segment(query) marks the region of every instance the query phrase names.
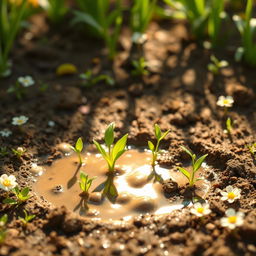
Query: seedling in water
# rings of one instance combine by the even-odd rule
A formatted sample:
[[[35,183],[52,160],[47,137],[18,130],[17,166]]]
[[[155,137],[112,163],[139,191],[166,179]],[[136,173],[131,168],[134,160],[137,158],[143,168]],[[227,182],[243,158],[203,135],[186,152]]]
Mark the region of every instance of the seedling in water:
[[[228,66],[228,62],[224,60],[219,60],[213,55],[211,55],[210,60],[211,58],[211,63],[208,64],[208,70],[212,72],[212,73],[216,75],[219,74],[221,68],[227,67]]]
[[[115,125],[116,124],[112,123],[106,129],[104,138],[106,147],[107,147],[107,152],[97,141],[93,141],[98,150],[106,161],[108,165],[108,169],[110,173],[113,173],[115,169],[115,164],[118,158],[120,158],[122,154],[126,151],[126,146],[128,134],[126,134],[114,144],[114,129]]]
[[[0,244],[3,243],[6,237],[6,235],[7,231],[6,226],[8,219],[8,218],[7,214],[3,214],[5,215],[1,216],[0,221]]]
[[[132,61],[132,65],[134,69],[132,71],[132,75],[137,76],[141,76],[150,74],[149,73],[149,71],[147,69],[147,63],[143,57],[139,58],[138,60],[134,60]]]
[[[196,155],[194,154],[189,150],[186,147],[182,146],[180,147],[191,157],[192,161],[192,173],[191,173],[184,168],[180,167],[178,167],[179,171],[187,178],[189,182],[189,186],[191,186],[191,187],[195,185],[195,181],[196,182],[200,180],[200,178],[195,178],[195,175],[197,171],[198,171],[206,157],[209,155],[207,154],[206,154],[197,159]]]
[[[76,141],[75,147],[71,146],[69,147],[77,154],[79,161],[79,165],[82,165],[83,163],[83,162],[82,158],[81,153],[83,149],[83,142],[81,136],[79,139],[78,137],[77,143]]]
[[[82,189],[82,194],[87,195],[88,195],[88,192],[91,186],[93,181],[95,178],[96,177],[92,178],[88,178],[90,177],[86,174],[82,172],[80,174],[80,180],[79,184],[81,191]]]
[[[83,81],[82,86],[89,87],[94,85],[100,82],[106,82],[108,85],[113,86],[115,83],[114,79],[110,76],[106,74],[94,75],[93,74],[92,70],[89,70],[82,74],[80,74],[80,77]]]
[[[155,168],[155,167],[157,163],[157,159],[159,152],[159,146],[161,141],[167,136],[170,131],[170,130],[165,131],[167,132],[162,133],[160,128],[156,123],[154,127],[155,136],[157,140],[157,142],[155,146],[151,141],[148,141],[148,146],[150,150],[152,153],[152,160],[151,165],[153,170],[151,174],[150,174],[148,178],[149,180],[154,177],[155,177],[155,181],[157,181],[161,182],[162,180],[161,176],[156,173]]]
[[[19,189],[17,186],[12,190],[16,197],[16,199],[8,198],[4,199],[3,202],[3,203],[13,205],[19,205],[23,203],[28,200],[31,196],[29,194],[29,189],[30,188],[26,187],[22,189]]]
[[[25,227],[28,223],[29,222],[35,218],[37,216],[35,215],[29,215],[26,210],[23,210],[24,213],[24,217],[19,217],[21,216],[18,217],[21,222],[22,220],[22,222]]]

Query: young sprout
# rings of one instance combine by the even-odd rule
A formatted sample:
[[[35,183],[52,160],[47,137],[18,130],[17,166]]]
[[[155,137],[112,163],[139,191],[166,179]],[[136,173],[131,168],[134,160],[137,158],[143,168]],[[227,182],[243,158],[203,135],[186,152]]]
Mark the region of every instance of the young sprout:
[[[79,161],[79,165],[82,165],[83,163],[83,162],[82,158],[81,153],[83,149],[83,142],[81,136],[79,139],[78,137],[77,143],[76,141],[75,147],[71,146],[69,147],[77,154]]]
[[[226,121],[226,132],[230,135],[231,135],[233,128],[232,121],[230,117],[228,117]]]
[[[26,152],[26,149],[22,147],[18,147],[17,149],[12,149],[13,154],[18,158],[20,159],[22,155]]]
[[[229,203],[233,203],[233,202],[241,197],[241,189],[234,187],[230,185],[228,186],[224,189],[224,190],[220,192],[222,196],[221,199],[223,201],[228,201]]]
[[[206,154],[197,159],[196,155],[186,148],[187,147],[181,146],[182,149],[191,157],[192,161],[192,173],[191,173],[184,168],[180,167],[178,167],[179,171],[187,178],[189,182],[189,186],[194,186],[197,181],[201,179],[199,178],[195,178],[195,175],[197,171],[198,171],[206,157],[209,155],[207,154]]]
[[[8,218],[7,214],[4,214],[4,215],[0,217],[0,244],[4,242],[6,236],[7,230],[6,231],[6,226],[8,219]]]
[[[133,60],[132,63],[132,65],[134,69],[132,71],[132,75],[137,76],[141,76],[150,74],[149,73],[149,71],[147,69],[147,63],[144,58],[145,57],[141,57],[137,60]]]
[[[112,123],[106,128],[104,139],[107,150],[104,149],[97,141],[93,140],[94,143],[96,147],[102,156],[106,161],[108,165],[108,169],[111,174],[115,171],[115,164],[116,162],[126,150],[126,146],[128,134],[126,134],[114,144],[114,129],[115,125],[116,124]]]
[[[30,188],[26,187],[22,189],[19,189],[17,186],[11,191],[15,194],[16,198],[17,199],[7,198],[3,200],[3,203],[13,205],[19,205],[23,203],[28,200],[31,196],[29,194],[29,189]]]
[[[211,55],[210,60],[211,58],[211,63],[208,64],[208,70],[212,72],[212,73],[216,75],[219,74],[221,68],[227,67],[229,63],[227,61],[223,60],[219,60],[213,55]]]
[[[158,175],[155,170],[155,167],[157,163],[157,159],[159,152],[159,146],[161,141],[167,136],[170,131],[171,130],[168,130],[165,132],[163,134],[160,128],[156,123],[154,126],[154,130],[155,136],[157,140],[156,145],[155,145],[150,141],[148,141],[148,146],[150,150],[152,153],[152,158],[151,165],[153,170],[154,171],[150,174],[149,179],[155,176],[155,180],[159,181],[163,181],[162,180],[161,176]]]
[[[80,180],[79,184],[81,191],[82,189],[82,194],[87,195],[88,195],[88,192],[91,186],[93,181],[95,178],[96,177],[92,178],[88,178],[90,177],[86,174],[82,172],[80,174]]]
[[[248,148],[251,154],[254,156],[256,152],[256,143],[254,143],[250,145],[247,145]]]
[[[93,75],[93,74],[92,70],[89,70],[82,74],[80,74],[80,77],[83,81],[82,86],[89,87],[98,83],[102,81],[102,82],[106,82],[108,85],[113,86],[115,83],[114,79],[110,76],[106,74]]]
[[[234,209],[230,208],[229,209],[225,211],[226,217],[221,218],[221,225],[224,227],[228,227],[228,228],[233,230],[234,229],[238,226],[239,226],[243,225],[244,219],[244,213],[239,211],[237,213]]]
[[[19,217],[21,216],[18,217],[21,222],[22,220],[22,222],[25,227],[28,223],[29,222],[35,218],[37,216],[35,215],[29,215],[26,210],[23,210],[24,213],[24,217]]]
[[[9,154],[7,147],[0,147],[0,157],[3,157]]]

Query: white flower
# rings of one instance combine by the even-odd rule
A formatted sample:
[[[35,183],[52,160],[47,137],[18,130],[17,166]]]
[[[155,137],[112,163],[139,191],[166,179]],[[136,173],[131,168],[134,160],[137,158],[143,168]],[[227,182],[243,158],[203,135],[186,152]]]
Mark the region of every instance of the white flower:
[[[197,215],[195,216],[201,217],[205,215],[207,215],[211,213],[211,211],[209,207],[209,204],[206,203],[202,204],[198,202],[194,204],[192,209],[190,210],[192,214]]]
[[[136,43],[137,44],[143,44],[145,43],[147,39],[147,35],[139,32],[135,32],[134,34],[133,32],[132,38],[132,42]]]
[[[55,122],[50,120],[49,122],[48,120],[48,126],[50,127],[54,127],[55,126]]]
[[[14,188],[18,185],[16,181],[16,177],[13,175],[8,176],[7,174],[3,174],[2,176],[1,174],[0,181],[0,188],[6,191],[9,191]]]
[[[29,87],[33,85],[35,83],[32,77],[30,76],[26,76],[24,77],[20,77],[18,78],[18,82],[24,87]]]
[[[223,107],[232,107],[234,102],[234,100],[232,96],[225,96],[227,97],[223,96],[220,96],[218,99],[217,104],[218,106]]]
[[[26,152],[26,149],[22,147],[19,147],[15,150],[19,153],[22,154]]]
[[[27,122],[29,118],[27,117],[22,115],[22,116],[17,117],[13,117],[12,120],[12,124],[15,125],[16,125],[20,126],[26,123]]]
[[[241,189],[237,188],[235,188],[229,185],[225,189],[225,191],[222,191],[220,192],[222,196],[221,199],[223,201],[228,201],[229,203],[233,203],[235,200],[240,198],[241,196]]]
[[[226,217],[221,218],[221,224],[223,227],[227,227],[231,229],[233,229],[237,227],[242,225],[244,221],[244,213],[238,211],[238,212],[231,208],[230,208],[225,212],[226,216]]]
[[[8,137],[13,133],[9,130],[7,129],[2,130],[0,131],[0,135],[3,137]]]

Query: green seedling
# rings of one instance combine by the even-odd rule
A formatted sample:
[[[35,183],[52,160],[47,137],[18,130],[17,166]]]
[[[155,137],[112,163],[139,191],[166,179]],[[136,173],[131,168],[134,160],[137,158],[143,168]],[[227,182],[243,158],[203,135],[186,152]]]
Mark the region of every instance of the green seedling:
[[[9,198],[7,198],[3,200],[3,203],[13,205],[19,205],[23,203],[28,200],[31,196],[29,194],[29,189],[30,188],[26,187],[22,189],[17,188],[19,187],[15,187],[12,191],[15,195],[16,198],[15,199]]]
[[[106,147],[108,147],[106,151],[97,141],[93,141],[96,147],[102,156],[106,161],[108,165],[108,169],[111,174],[115,171],[115,164],[116,162],[126,150],[126,146],[128,134],[126,134],[114,144],[114,129],[115,125],[116,124],[112,123],[106,129],[104,138]]]
[[[8,155],[9,153],[7,147],[0,147],[0,157],[3,157]]]
[[[99,0],[95,1],[87,0],[76,0],[77,3],[80,9],[75,11],[74,12],[75,17],[72,22],[72,25],[76,25],[78,23],[86,24],[92,34],[103,39],[108,49],[108,55],[110,59],[114,58],[116,54],[116,48],[120,33],[123,20],[123,9],[121,0],[112,1],[108,0]]]
[[[106,74],[94,75],[93,74],[92,70],[89,70],[82,74],[80,74],[80,78],[83,80],[82,86],[89,87],[99,83],[100,82],[106,82],[108,85],[113,86],[115,83],[114,79],[110,76]]]
[[[91,186],[93,181],[95,178],[96,177],[92,178],[88,178],[90,177],[86,174],[82,172],[80,174],[80,180],[79,184],[81,191],[82,189],[82,194],[87,195],[88,195],[88,192]]]
[[[214,75],[218,75],[220,73],[220,69],[228,66],[228,62],[224,60],[219,60],[213,55],[211,55],[210,60],[211,58],[211,63],[208,64],[208,70],[212,72]]]
[[[66,14],[68,10],[68,8],[65,0],[48,0],[48,5],[46,5],[45,9],[46,9],[48,16],[51,21],[52,22],[56,24],[63,20],[63,19]]]
[[[144,1],[138,0],[134,0],[133,3],[133,5],[131,11],[131,27],[133,32],[137,32],[144,33],[146,30],[151,20],[154,13],[154,11],[156,7],[157,0],[142,0]]]
[[[157,124],[155,124],[154,129],[155,136],[157,140],[157,141],[155,146],[151,141],[148,141],[148,146],[150,150],[152,153],[152,158],[151,165],[153,170],[151,174],[149,175],[148,180],[149,180],[154,177],[156,182],[157,181],[162,182],[162,180],[161,176],[156,173],[155,169],[156,163],[157,165],[157,160],[159,153],[159,146],[161,141],[167,136],[170,131],[171,130],[168,130],[165,132],[163,134],[160,128]]]
[[[0,244],[3,243],[6,237],[7,231],[6,226],[8,219],[8,218],[7,214],[3,214],[5,215],[1,216],[0,221]]]
[[[236,15],[233,16],[233,19],[241,35],[242,45],[242,46],[237,49],[235,56],[236,61],[241,61],[242,59],[247,63],[253,67],[256,67],[256,45],[254,39],[255,39],[256,31],[256,23],[254,18],[252,18],[253,6],[253,0],[247,0],[247,3],[245,13],[245,17],[243,20],[240,16]]]
[[[13,149],[12,147],[12,152],[16,157],[20,159],[24,154],[26,151],[27,150],[21,147],[16,148],[18,149]]]
[[[248,145],[247,146],[250,152],[254,157],[256,153],[256,143],[252,143],[254,144]]]
[[[142,57],[137,60],[133,60],[132,62],[132,65],[134,69],[132,71],[132,75],[137,76],[141,76],[150,74],[149,73],[149,71],[147,69],[147,63],[144,58],[145,57]]]
[[[79,165],[82,165],[83,163],[83,162],[82,158],[81,153],[83,149],[83,142],[81,136],[79,139],[78,137],[77,143],[76,141],[75,147],[71,146],[69,147],[77,154],[79,161]]]
[[[232,121],[230,117],[228,117],[226,121],[226,130],[229,135],[231,135],[233,128],[233,126]]]
[[[192,173],[191,173],[184,168],[182,167],[178,167],[179,171],[187,178],[189,182],[189,186],[191,187],[195,185],[195,182],[199,181],[201,179],[195,177],[196,172],[199,170],[203,162],[208,155],[209,154],[206,154],[197,159],[196,154],[193,153],[185,147],[183,146],[180,147],[191,157],[192,161]]]
[[[0,77],[5,77],[11,75],[11,67],[9,59],[10,52],[16,37],[21,27],[21,24],[27,8],[27,0],[23,0],[18,4],[11,4],[9,0],[1,0],[0,3]]]
[[[24,213],[24,217],[19,217],[21,216],[18,217],[21,222],[22,220],[22,222],[25,227],[28,223],[29,222],[35,218],[37,216],[35,215],[29,215],[26,210],[23,210]]]
[[[224,4],[225,4],[224,0],[217,0],[213,1],[203,0],[164,0],[164,2],[170,6],[176,12],[172,11],[173,14],[172,17],[184,19],[185,17],[188,21],[190,26],[191,32],[196,38],[202,41],[206,36],[210,37],[212,47],[216,47],[218,43],[219,37],[222,21],[226,16],[222,14],[224,14]]]

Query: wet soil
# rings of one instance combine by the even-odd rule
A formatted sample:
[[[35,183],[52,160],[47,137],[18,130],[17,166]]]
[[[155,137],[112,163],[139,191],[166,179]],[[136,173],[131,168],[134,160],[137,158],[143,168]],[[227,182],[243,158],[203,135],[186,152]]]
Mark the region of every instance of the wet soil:
[[[17,208],[10,207],[0,203],[0,212],[9,215],[8,232],[5,242],[0,246],[0,255],[169,255],[255,255],[256,220],[255,161],[245,145],[255,142],[256,115],[255,86],[255,70],[234,62],[232,49],[226,51],[220,50],[216,52],[217,58],[229,60],[230,65],[217,76],[213,76],[207,69],[211,52],[201,48],[191,41],[183,24],[167,22],[163,24],[152,23],[148,31],[149,40],[145,45],[145,56],[149,63],[151,72],[148,77],[138,78],[131,77],[131,70],[124,69],[122,65],[128,56],[129,48],[129,30],[124,30],[121,40],[120,51],[113,65],[106,59],[103,45],[94,39],[90,40],[77,31],[66,28],[59,29],[58,33],[48,25],[43,16],[33,17],[33,26],[21,35],[12,55],[14,64],[13,76],[0,82],[0,129],[9,128],[13,133],[9,138],[0,137],[1,147],[8,147],[9,155],[1,157],[1,173],[15,174],[21,186],[28,186],[32,189],[34,177],[30,171],[32,163],[50,166],[54,160],[63,157],[56,146],[62,142],[73,144],[81,135],[88,144],[94,139],[102,141],[104,130],[110,122],[115,122],[117,138],[128,131],[128,144],[146,147],[149,139],[154,140],[153,124],[158,123],[163,130],[171,129],[170,133],[162,143],[162,148],[166,150],[159,160],[159,164],[173,169],[189,160],[178,146],[185,145],[199,155],[208,154],[207,163],[212,167],[205,175],[211,182],[211,187],[204,199],[208,201],[212,210],[211,214],[202,219],[192,215],[188,206],[163,216],[148,214],[133,217],[129,223],[121,220],[114,223],[102,222],[81,216],[69,210],[65,206],[55,208],[43,197],[38,195],[32,190],[32,198]],[[115,75],[116,85],[112,88],[104,83],[87,88],[80,86],[80,79],[76,76],[56,77],[54,68],[66,61],[76,64],[80,73],[90,68]],[[231,138],[223,132],[224,124],[223,111],[216,106],[217,96],[229,94],[235,98],[235,105],[228,113],[235,122]],[[245,213],[245,222],[235,233],[220,226],[220,219],[229,206]],[[13,95],[5,93],[7,88],[23,75],[32,75],[36,81],[36,86],[30,87],[23,100],[17,101]],[[219,189],[223,189],[228,185],[234,185],[242,190],[241,200],[229,204],[220,200]],[[170,203],[193,192],[187,190],[185,186],[176,187],[171,181],[163,183],[163,189],[171,194]],[[11,125],[12,116],[27,115],[29,120],[22,130]],[[24,209],[37,217],[24,227],[18,218]],[[28,149],[20,160],[11,154],[11,148],[22,146]],[[42,90],[42,83],[49,85],[46,91]],[[55,121],[55,126],[49,126],[48,121]],[[0,196],[1,203],[4,198],[3,192]],[[92,59],[99,58],[97,65]]]

